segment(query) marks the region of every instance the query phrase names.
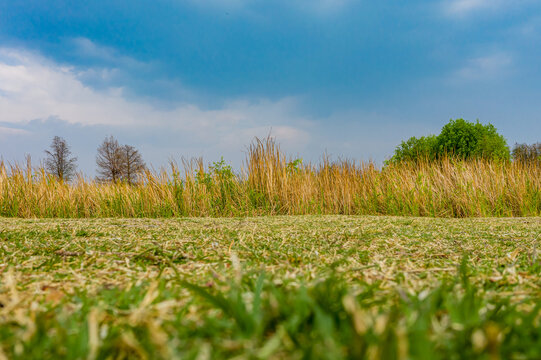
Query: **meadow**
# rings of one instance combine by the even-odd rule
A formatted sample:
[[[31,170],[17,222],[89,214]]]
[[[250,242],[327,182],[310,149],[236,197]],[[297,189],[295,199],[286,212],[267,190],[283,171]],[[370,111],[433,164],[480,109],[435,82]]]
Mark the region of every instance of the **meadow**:
[[[271,137],[250,144],[244,166],[237,173],[223,160],[206,166],[201,158],[183,162],[183,167],[173,162],[170,169],[157,172],[145,171],[137,184],[102,182],[80,176],[71,183],[59,181],[41,168],[33,168],[30,160],[26,166],[0,164],[0,216],[29,218],[38,217],[82,218],[103,217],[176,217],[180,216],[213,217],[328,214],[357,215],[389,215],[445,217],[482,217],[541,216],[541,162],[495,161],[478,159],[462,160],[454,158],[445,158],[438,161],[401,162],[378,167],[371,163],[357,162],[345,159],[332,161],[326,156],[314,165],[285,155]]]
[[[354,216],[276,216],[272,217],[144,219],[34,219],[0,218],[0,359],[205,359],[224,358],[247,359],[537,359],[541,358],[541,307],[540,218],[460,219]]]
[[[0,164],[0,359],[467,359],[541,359],[541,262],[538,253],[541,242],[541,165],[537,162],[443,159],[428,161],[390,163],[384,166],[325,157],[315,165],[285,155],[271,137],[251,144],[243,168],[237,173],[223,160],[206,166],[201,159],[172,163],[169,170],[142,173],[137,184],[102,182],[80,176],[72,182],[62,182],[28,162],[26,166]]]

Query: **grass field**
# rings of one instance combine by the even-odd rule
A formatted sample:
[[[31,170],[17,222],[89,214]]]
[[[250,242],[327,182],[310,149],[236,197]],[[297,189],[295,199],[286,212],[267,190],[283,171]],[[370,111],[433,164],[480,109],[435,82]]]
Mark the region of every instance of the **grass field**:
[[[372,215],[450,217],[498,217],[541,216],[541,163],[536,161],[523,162],[493,161],[478,159],[463,160],[455,158],[445,158],[435,162],[424,161],[395,163],[379,168],[373,164],[344,159],[333,161],[324,155],[319,163],[311,164],[286,156],[272,138],[261,140],[257,139],[249,146],[243,168],[237,173],[224,161],[216,162],[206,167],[202,159],[184,162],[183,171],[173,162],[169,171],[142,173],[137,185],[97,181],[80,176],[71,183],[60,181],[41,168],[33,168],[29,158],[26,166],[9,166],[0,161],[0,216],[31,218],[99,218],[113,217],[156,218],[181,217],[237,217],[271,215]]]
[[[474,358],[493,359],[541,359],[541,283],[540,272],[541,218],[493,219],[451,219],[331,216],[229,218],[33,220],[0,218],[0,359],[133,359],[287,358],[450,359]]]

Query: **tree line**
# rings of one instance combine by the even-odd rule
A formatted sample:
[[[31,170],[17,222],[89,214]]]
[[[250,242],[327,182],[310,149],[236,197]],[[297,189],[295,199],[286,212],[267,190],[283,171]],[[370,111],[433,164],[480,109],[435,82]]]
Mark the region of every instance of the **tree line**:
[[[133,184],[137,183],[138,176],[147,168],[141,154],[136,148],[130,145],[122,145],[112,136],[107,136],[97,149],[96,162],[98,175],[97,180],[103,182],[124,182],[128,184]],[[46,157],[45,164],[45,168],[48,173],[62,181],[71,181],[76,174],[77,166],[77,157],[73,156],[70,147],[65,139],[55,135],[48,150],[45,150]]]
[[[397,146],[392,157],[384,163],[388,164],[401,162],[434,161],[449,156],[464,159],[479,158],[502,161],[507,161],[511,160],[523,162],[537,162],[541,164],[541,142],[530,144],[515,144],[514,149],[510,150],[505,139],[492,124],[483,125],[478,121],[474,123],[461,119],[451,120],[442,129],[439,135],[412,137]],[[138,177],[146,168],[142,156],[136,148],[130,145],[122,145],[112,136],[107,136],[97,149],[96,162],[98,175],[97,180],[103,182],[124,182],[128,184],[136,184]],[[45,167],[48,173],[64,181],[70,181],[75,175],[77,158],[72,156],[70,148],[65,139],[55,136],[49,150],[45,150],[47,157],[45,161]]]

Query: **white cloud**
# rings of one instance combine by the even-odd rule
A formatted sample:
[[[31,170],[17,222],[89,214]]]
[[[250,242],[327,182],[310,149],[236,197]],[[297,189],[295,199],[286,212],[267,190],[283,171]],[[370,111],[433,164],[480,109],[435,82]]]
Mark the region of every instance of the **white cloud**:
[[[492,12],[521,7],[534,2],[531,0],[445,0],[441,3],[443,11],[447,16],[454,17],[464,17],[476,13],[485,12]]]
[[[254,135],[265,136],[271,129],[285,143],[298,148],[310,141],[309,129],[311,122],[296,113],[297,102],[296,98],[284,98],[276,101],[264,100],[249,101],[240,99],[229,101],[221,108],[214,110],[204,109],[195,104],[181,104],[168,109],[159,109],[141,99],[126,98],[123,87],[113,87],[97,90],[85,85],[81,80],[77,69],[58,65],[37,54],[23,50],[0,48],[0,106],[3,123],[19,124],[38,119],[58,118],[71,124],[92,125],[104,125],[119,128],[139,129],[143,132],[147,129],[161,129],[166,133],[187,133],[204,146],[210,145],[228,147],[234,143],[246,145]],[[97,71],[97,77],[103,72]]]
[[[356,1],[357,0],[306,0],[304,1],[291,1],[290,3],[295,5],[299,8],[314,12],[320,15],[328,15],[342,10]]]
[[[451,1],[446,1],[444,5],[446,13],[454,16],[459,15],[464,15],[476,10],[499,6],[499,1],[495,0],[453,0]]]
[[[91,40],[87,38],[82,37],[78,37],[70,40],[71,43],[75,51],[84,56],[108,61],[111,62],[117,62],[118,59],[121,58],[113,49],[103,46],[97,44]],[[132,60],[129,58],[123,57],[125,59]]]
[[[297,0],[293,1],[283,0],[276,0],[276,3],[288,8],[292,8],[302,12],[314,14],[320,16],[331,15],[346,8],[349,5],[361,0]],[[226,11],[237,11],[242,14],[251,13],[259,4],[265,4],[265,0],[182,0],[184,1],[188,1],[200,7],[207,8],[217,8]]]
[[[326,151],[336,156],[344,155],[354,158],[369,158],[381,159],[390,152],[398,140],[387,136],[393,131],[381,131],[383,122],[400,125],[401,120],[383,119],[372,112],[334,113],[325,118],[312,118],[302,114],[300,99],[296,97],[285,97],[277,100],[236,98],[225,102],[222,106],[212,109],[203,108],[195,103],[181,103],[165,108],[156,106],[146,98],[132,96],[121,86],[105,86],[98,89],[86,85],[89,77],[109,76],[110,68],[86,69],[83,81],[80,69],[55,63],[39,54],[24,50],[0,48],[0,155],[7,159],[22,160],[22,154],[29,153],[39,160],[53,135],[64,136],[74,147],[74,153],[78,156],[81,169],[91,175],[95,165],[94,153],[103,136],[113,133],[122,143],[127,142],[140,148],[147,162],[159,167],[171,157],[177,159],[181,156],[204,156],[206,161],[218,159],[223,155],[227,161],[239,167],[244,156],[242,152],[255,136],[262,138],[270,134],[275,137],[287,154],[298,155],[309,160],[318,161],[321,154]],[[388,125],[387,129],[396,129],[395,125]],[[367,122],[374,125],[366,127]]]
[[[15,136],[20,135],[25,135],[29,132],[23,129],[13,128],[0,126],[0,138],[5,137]]]
[[[68,44],[72,47],[71,51],[82,58],[88,58],[106,63],[109,68],[114,67],[118,67],[134,69],[141,69],[148,68],[149,64],[144,63],[118,53],[114,48],[112,48],[98,44],[87,38],[83,37],[77,37],[68,40]]]
[[[531,18],[524,21],[519,25],[512,29],[512,35],[515,36],[517,35],[522,36],[529,38],[538,38],[541,34],[541,16],[535,16]]]
[[[464,66],[456,71],[452,76],[451,81],[465,81],[488,80],[496,80],[506,76],[512,68],[513,58],[510,53],[500,52],[489,55],[473,58],[468,61]]]

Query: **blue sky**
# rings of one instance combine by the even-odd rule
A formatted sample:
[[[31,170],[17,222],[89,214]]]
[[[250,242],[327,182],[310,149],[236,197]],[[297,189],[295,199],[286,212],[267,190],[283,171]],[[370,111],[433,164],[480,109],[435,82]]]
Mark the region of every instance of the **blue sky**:
[[[241,165],[246,147],[254,136],[274,135],[288,153],[315,162],[323,154],[380,162],[391,155],[396,145],[409,136],[437,133],[451,117],[493,123],[510,143],[541,141],[541,2],[530,0],[442,0],[424,1],[302,0],[190,0],[116,1],[0,0],[0,155],[8,162],[21,161],[28,152],[37,162],[55,134],[65,137],[78,157],[81,170],[94,175],[96,147],[109,134],[140,149],[146,161],[158,168],[174,158],[201,156],[211,162],[222,156],[237,167]]]

